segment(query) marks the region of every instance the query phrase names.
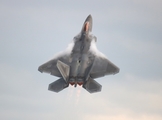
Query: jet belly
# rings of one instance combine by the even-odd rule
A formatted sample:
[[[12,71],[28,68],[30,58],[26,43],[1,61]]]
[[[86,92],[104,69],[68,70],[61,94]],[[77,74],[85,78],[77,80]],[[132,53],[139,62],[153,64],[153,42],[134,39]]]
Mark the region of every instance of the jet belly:
[[[85,82],[85,78],[87,70],[90,64],[89,63],[90,60],[89,59],[88,51],[89,51],[91,40],[84,36],[85,37],[80,37],[80,39],[77,39],[75,42],[75,44],[72,51],[72,55],[71,53],[73,59],[72,60],[70,67],[69,83],[73,85],[74,84],[78,83],[80,85],[84,83]]]
[[[39,66],[38,70],[41,72],[45,72],[55,76],[60,77],[59,79],[50,84],[48,89],[51,91],[58,92],[68,87],[70,85],[69,84],[77,86],[78,85],[82,85],[82,87],[86,89],[88,92],[92,93],[101,91],[102,86],[97,82],[93,79],[97,78],[102,77],[105,75],[115,74],[119,72],[119,68],[116,66],[105,57],[102,53],[98,51],[96,46],[95,43],[97,40],[97,38],[91,34],[92,30],[92,17],[93,16],[89,15],[83,24],[80,34],[74,37],[74,42],[68,46],[67,50],[59,54],[49,61],[40,66]]]

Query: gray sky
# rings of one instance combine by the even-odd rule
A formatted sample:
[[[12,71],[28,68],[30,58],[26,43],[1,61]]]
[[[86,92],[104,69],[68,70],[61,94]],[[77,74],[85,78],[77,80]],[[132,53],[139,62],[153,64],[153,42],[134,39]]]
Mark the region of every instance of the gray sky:
[[[109,120],[162,120],[162,33],[162,0],[101,0],[97,1],[91,0],[82,0],[80,3],[73,0],[25,0],[0,0],[0,86],[0,120],[54,120],[52,119],[60,120]],[[97,38],[97,48],[106,55],[110,61],[117,65],[120,69],[120,73],[113,76],[106,76],[96,80],[103,86],[101,93],[90,94],[85,90],[80,87],[75,88],[70,87],[58,93],[54,93],[47,90],[49,84],[59,78],[46,74],[42,74],[37,71],[38,66],[42,64],[54,56],[58,52],[64,50],[71,41],[75,35],[79,33],[82,27],[83,22],[90,13],[93,18],[93,33]]]

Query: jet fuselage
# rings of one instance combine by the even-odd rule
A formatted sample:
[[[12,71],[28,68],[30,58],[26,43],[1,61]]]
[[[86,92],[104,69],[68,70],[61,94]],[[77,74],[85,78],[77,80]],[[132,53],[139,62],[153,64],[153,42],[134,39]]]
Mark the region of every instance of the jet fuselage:
[[[72,60],[70,69],[69,82],[72,85],[77,84],[82,85],[86,80],[88,76],[86,75],[87,71],[89,74],[90,67],[92,66],[94,58],[94,56],[89,53],[89,51],[93,38],[92,38],[93,36],[88,33],[89,34],[85,33],[82,33],[82,34],[74,38],[75,39],[74,43],[75,41],[74,47],[73,47],[71,56]]]
[[[101,91],[102,87],[99,83],[94,80],[96,78],[102,77],[106,75],[115,74],[119,72],[119,68],[107,59],[106,56],[97,50],[95,43],[98,39],[93,35],[91,34],[92,28],[92,18],[90,14],[86,19],[84,23],[81,31],[78,35],[74,37],[72,44],[71,43],[69,48],[65,51],[56,56],[52,59],[41,65],[38,69],[41,72],[45,72],[58,77],[60,78],[49,85],[48,90],[56,92],[60,92],[62,90],[66,88],[70,85],[74,85],[76,88],[77,84],[81,86],[88,91],[88,92],[93,93]]]

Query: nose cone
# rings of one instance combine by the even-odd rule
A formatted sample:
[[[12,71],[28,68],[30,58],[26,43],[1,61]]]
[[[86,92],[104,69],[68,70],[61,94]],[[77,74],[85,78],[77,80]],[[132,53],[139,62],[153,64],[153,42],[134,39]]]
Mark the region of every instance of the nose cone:
[[[90,14],[86,19],[83,25],[82,30],[81,32],[85,32],[88,33],[92,31],[92,16]]]

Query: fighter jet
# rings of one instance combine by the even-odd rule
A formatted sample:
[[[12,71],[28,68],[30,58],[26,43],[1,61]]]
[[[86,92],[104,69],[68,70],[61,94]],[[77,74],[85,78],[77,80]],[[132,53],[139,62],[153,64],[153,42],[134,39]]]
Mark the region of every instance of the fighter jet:
[[[64,89],[71,85],[76,87],[77,85],[81,86],[86,89],[89,93],[93,93],[101,91],[102,86],[97,82],[93,79],[97,78],[102,77],[106,75],[115,74],[119,72],[119,68],[107,59],[105,55],[98,51],[96,44],[97,38],[93,35],[91,34],[92,28],[92,17],[90,14],[86,19],[84,23],[80,33],[76,36],[74,38],[72,42],[65,51],[57,55],[51,60],[45,63],[38,68],[39,71],[42,72],[48,73],[55,76],[59,77],[59,79],[50,84],[49,85],[48,90],[56,92],[59,92]]]

